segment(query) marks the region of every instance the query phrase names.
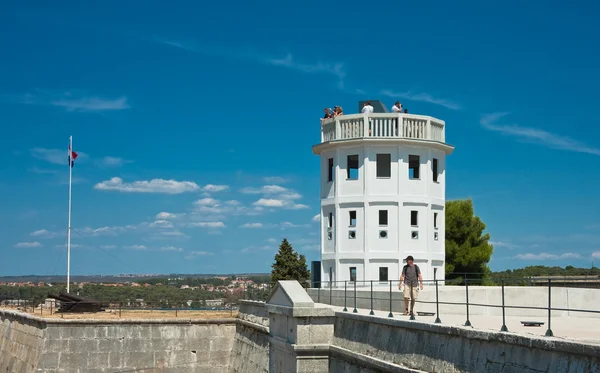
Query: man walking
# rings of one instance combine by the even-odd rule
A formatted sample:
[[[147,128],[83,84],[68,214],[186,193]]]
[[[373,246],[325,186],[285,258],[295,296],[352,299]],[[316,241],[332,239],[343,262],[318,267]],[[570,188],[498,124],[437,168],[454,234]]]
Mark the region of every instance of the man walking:
[[[406,258],[406,264],[403,268],[400,278],[399,290],[404,283],[404,292],[405,311],[404,315],[413,315],[415,302],[418,295],[419,287],[419,281],[420,283],[420,289],[423,290],[423,279],[419,267],[414,264],[414,259],[411,255]],[[410,313],[408,308],[409,298],[411,302]]]

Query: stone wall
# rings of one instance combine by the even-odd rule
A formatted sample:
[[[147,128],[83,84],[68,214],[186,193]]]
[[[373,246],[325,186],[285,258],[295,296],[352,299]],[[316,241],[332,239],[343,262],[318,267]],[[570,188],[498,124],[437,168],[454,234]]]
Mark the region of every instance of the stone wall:
[[[44,319],[20,313],[0,310],[2,344],[0,359],[0,372],[81,373],[104,373],[128,371],[160,369],[162,373],[185,373],[189,372],[210,373],[221,373],[229,370],[236,328],[234,319],[181,320],[78,320]]]
[[[600,373],[600,346],[563,341],[553,338],[542,338],[505,333],[491,332],[411,321],[381,318],[337,312],[334,337],[330,352],[338,362],[332,360],[330,373],[354,372],[355,366],[365,366],[364,372],[406,371],[414,370],[442,373],[475,372],[498,373],[551,372],[572,373],[579,372]]]
[[[265,303],[250,301],[241,301],[240,306],[231,360],[231,367],[230,372],[235,373],[269,373],[269,317],[265,307]]]
[[[43,344],[43,340],[45,329],[45,325],[26,316],[22,316],[17,313],[5,313],[0,310],[0,372],[21,373],[34,372],[37,368]]]
[[[505,306],[515,306],[542,307],[539,309],[505,308],[507,316],[547,317],[547,311],[542,308],[548,307],[548,287],[542,287],[506,286],[505,291]],[[600,289],[593,289],[552,287],[552,307],[566,309],[600,310]],[[349,286],[344,297],[344,289],[334,289],[330,296],[329,289],[307,289],[308,293],[315,302],[330,304],[341,307],[345,304],[348,309],[352,310],[354,306],[354,289]],[[402,294],[395,285],[390,293],[390,288],[377,288],[372,292],[374,310],[390,311],[390,295],[392,299],[392,313],[403,312],[404,305]],[[501,287],[493,286],[469,286],[469,304],[480,304],[501,306],[502,302],[502,294]],[[466,303],[465,286],[439,286],[438,302],[459,303]],[[436,306],[435,285],[426,285],[423,291],[420,291],[416,311],[436,312]],[[371,309],[371,293],[369,289],[359,288],[356,292],[356,308]],[[501,316],[502,310],[498,307],[484,307],[471,305],[468,312],[472,315]],[[447,315],[466,315],[466,305],[440,304],[440,316]],[[552,311],[552,317],[560,317],[565,316],[587,318],[599,318],[599,313],[592,313],[568,311]]]

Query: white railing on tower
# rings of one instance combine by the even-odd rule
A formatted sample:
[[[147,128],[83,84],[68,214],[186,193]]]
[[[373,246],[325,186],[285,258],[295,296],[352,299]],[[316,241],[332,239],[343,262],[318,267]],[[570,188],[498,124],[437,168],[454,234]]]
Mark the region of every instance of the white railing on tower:
[[[329,119],[324,120],[321,126],[322,142],[351,139],[364,138],[405,138],[445,142],[445,122],[432,117],[410,114],[395,114],[391,113],[377,114],[360,114],[344,115]]]

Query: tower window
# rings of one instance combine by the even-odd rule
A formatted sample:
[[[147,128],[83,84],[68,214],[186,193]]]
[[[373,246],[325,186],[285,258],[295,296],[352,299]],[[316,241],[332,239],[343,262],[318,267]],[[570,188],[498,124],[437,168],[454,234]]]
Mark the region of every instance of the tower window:
[[[358,155],[348,155],[347,158],[347,179],[358,179],[358,174],[359,164]]]
[[[387,226],[388,224],[388,211],[386,210],[379,210],[379,225],[382,226]]]
[[[387,282],[388,280],[388,267],[379,267],[379,281],[382,282]]]
[[[418,226],[418,211],[413,211],[415,210],[411,211],[411,226]]]
[[[356,271],[356,267],[351,267],[349,268],[350,272],[350,281],[356,281],[357,275]]]
[[[387,178],[391,177],[391,154],[376,154],[376,177],[381,178]]]
[[[333,158],[329,158],[328,161],[328,181],[333,181],[334,171],[334,160]]]
[[[330,212],[328,216],[328,228],[332,228],[333,226],[333,213]]]
[[[438,182],[438,159],[434,158],[433,158],[432,162],[433,180],[434,182]]]
[[[437,220],[438,214],[437,212],[435,213],[434,214],[434,228],[436,229],[438,228],[437,224]]]
[[[416,155],[409,155],[409,179],[419,179],[420,177],[420,156]]]
[[[356,211],[350,211],[349,214],[349,225],[353,227],[356,226],[356,215],[357,217]]]

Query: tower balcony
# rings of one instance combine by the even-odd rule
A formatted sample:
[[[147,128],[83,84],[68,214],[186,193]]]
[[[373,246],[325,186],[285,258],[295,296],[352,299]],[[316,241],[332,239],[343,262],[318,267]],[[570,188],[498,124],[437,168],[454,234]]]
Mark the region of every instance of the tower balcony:
[[[334,141],[357,139],[409,139],[430,141],[441,143],[445,143],[445,121],[428,116],[400,113],[371,113],[369,114],[361,114],[343,115],[323,120],[321,127],[321,143],[326,143]]]

